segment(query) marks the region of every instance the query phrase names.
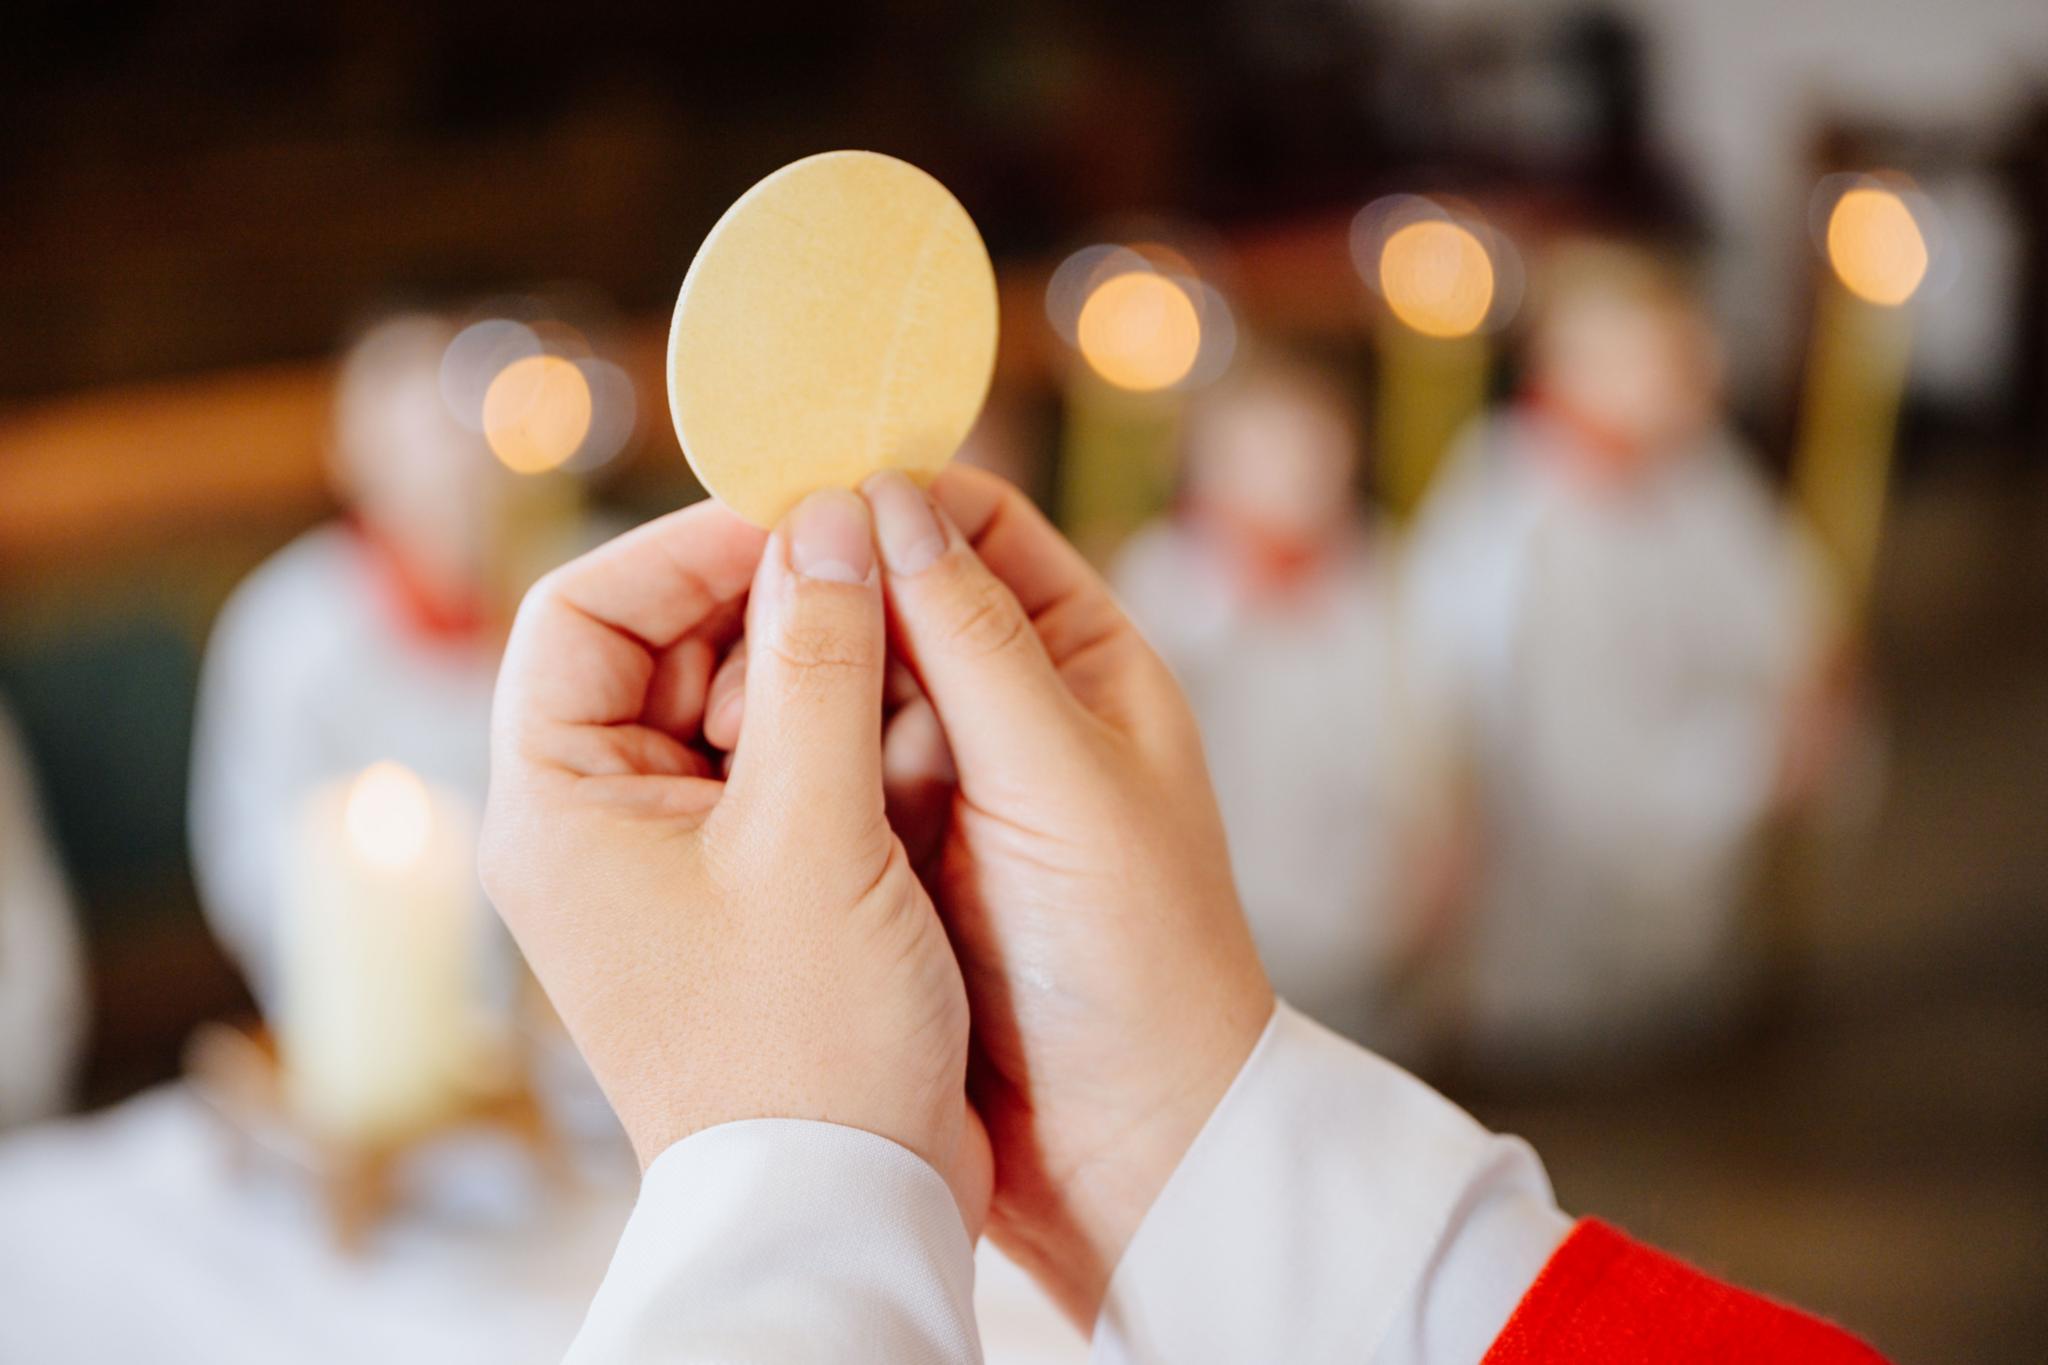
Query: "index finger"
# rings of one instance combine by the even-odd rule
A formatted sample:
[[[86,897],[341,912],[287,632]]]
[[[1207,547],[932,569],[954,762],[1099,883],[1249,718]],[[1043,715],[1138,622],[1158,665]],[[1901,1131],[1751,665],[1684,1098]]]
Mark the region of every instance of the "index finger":
[[[640,718],[659,657],[745,595],[768,535],[709,499],[642,525],[549,574],[534,587],[522,605],[502,664],[499,695],[500,718],[516,728],[536,722],[576,725],[615,725]]]
[[[955,464],[933,482],[930,493],[991,572],[1016,596],[1056,666],[1063,666],[1083,652],[1129,628],[1126,615],[1097,571],[1018,488],[988,471]]]

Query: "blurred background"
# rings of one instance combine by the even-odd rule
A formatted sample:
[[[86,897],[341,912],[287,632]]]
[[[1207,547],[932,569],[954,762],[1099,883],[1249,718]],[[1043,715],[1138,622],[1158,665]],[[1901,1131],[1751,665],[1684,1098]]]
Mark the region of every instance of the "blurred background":
[[[630,1197],[631,1165],[506,945],[481,924],[469,857],[495,648],[522,585],[607,532],[699,497],[665,411],[666,318],[696,245],[730,201],[779,164],[837,146],[892,152],[948,184],[982,228],[1000,278],[1003,331],[990,405],[962,455],[1020,482],[1103,567],[1190,692],[1209,746],[1246,907],[1281,991],[1538,1146],[1564,1204],[1847,1324],[1902,1360],[2037,1360],[2048,1314],[2048,11],[2035,0],[1522,0],[1326,0],[690,5],[18,3],[0,52],[0,951],[0,1199],[0,1358],[553,1360],[574,1328]],[[983,1268],[991,1360],[1074,1359],[1081,1347],[1011,1271]]]

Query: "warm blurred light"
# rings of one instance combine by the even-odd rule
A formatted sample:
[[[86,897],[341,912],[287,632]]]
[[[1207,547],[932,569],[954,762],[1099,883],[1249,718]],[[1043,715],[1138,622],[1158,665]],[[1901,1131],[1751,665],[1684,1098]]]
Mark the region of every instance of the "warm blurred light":
[[[574,362],[553,354],[522,358],[505,367],[491,382],[482,404],[483,432],[492,451],[505,466],[517,473],[534,474],[557,468],[575,456],[589,430],[592,417],[592,397],[589,382]]]
[[[1829,216],[1826,233],[1827,256],[1838,278],[1853,294],[1885,308],[1902,305],[1916,293],[1927,273],[1930,259],[1926,240],[1906,200],[1890,189],[1867,185],[1849,189],[1837,199]]]
[[[1472,334],[1484,324],[1494,301],[1495,275],[1493,264],[1480,239],[1465,226],[1448,220],[1426,219],[1399,228],[1386,238],[1380,254],[1378,272],[1382,292],[1394,316],[1411,328],[1431,337],[1454,338]]]
[[[1488,224],[1471,204],[1397,192],[1366,204],[1352,220],[1349,252],[1363,282],[1386,302],[1390,314],[1407,329],[1438,338],[1454,338],[1501,327],[1514,316],[1522,300],[1524,277],[1520,256],[1511,239]]]
[[[1202,327],[1195,303],[1181,286],[1165,276],[1144,270],[1116,275],[1096,286],[1081,309],[1076,330],[1078,347],[1090,367],[1107,382],[1124,389],[1147,392],[1169,388],[1187,376],[1201,352]]]
[[[378,762],[363,770],[351,785],[345,800],[344,821],[350,842],[363,861],[386,871],[398,871],[411,865],[425,849],[432,821],[431,799],[425,785],[415,774],[395,762]]]

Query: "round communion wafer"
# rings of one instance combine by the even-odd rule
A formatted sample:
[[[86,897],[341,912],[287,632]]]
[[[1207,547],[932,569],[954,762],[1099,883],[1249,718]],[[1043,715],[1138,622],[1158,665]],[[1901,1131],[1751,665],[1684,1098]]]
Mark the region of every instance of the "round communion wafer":
[[[988,253],[967,213],[940,183],[914,166],[878,153],[839,150],[796,161],[760,181],[731,206],[701,245],[683,284],[669,337],[668,382],[671,411],[683,449],[705,488],[757,525],[770,526],[811,490],[854,485],[878,469],[895,468],[927,480],[950,458],[976,418],[990,386],[996,343],[996,288]]]

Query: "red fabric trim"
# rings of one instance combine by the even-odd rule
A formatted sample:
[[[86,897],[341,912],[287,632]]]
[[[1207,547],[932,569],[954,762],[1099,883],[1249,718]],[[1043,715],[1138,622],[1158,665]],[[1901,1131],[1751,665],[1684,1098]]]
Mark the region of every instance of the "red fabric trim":
[[[434,643],[468,644],[483,638],[488,621],[481,592],[474,593],[457,602],[448,602],[431,591],[396,542],[359,518],[348,521],[377,577],[382,593],[397,622],[413,637]]]
[[[1331,549],[1327,543],[1275,531],[1225,505],[1191,497],[1183,502],[1184,517],[1198,535],[1220,547],[1254,595],[1264,596],[1289,591],[1313,577],[1327,559]]]
[[[1573,405],[1551,391],[1532,385],[1521,394],[1520,405],[1524,412],[1558,429],[1564,436],[1564,462],[1598,484],[1609,485],[1625,483],[1630,475],[1644,464],[1644,447],[1634,438]]]
[[[1485,1357],[1484,1365],[1557,1365],[1561,1362],[1740,1362],[1749,1365],[1882,1365],[1883,1358],[1867,1345],[1829,1323],[1716,1280],[1597,1221],[1582,1220],[1548,1262]]]

